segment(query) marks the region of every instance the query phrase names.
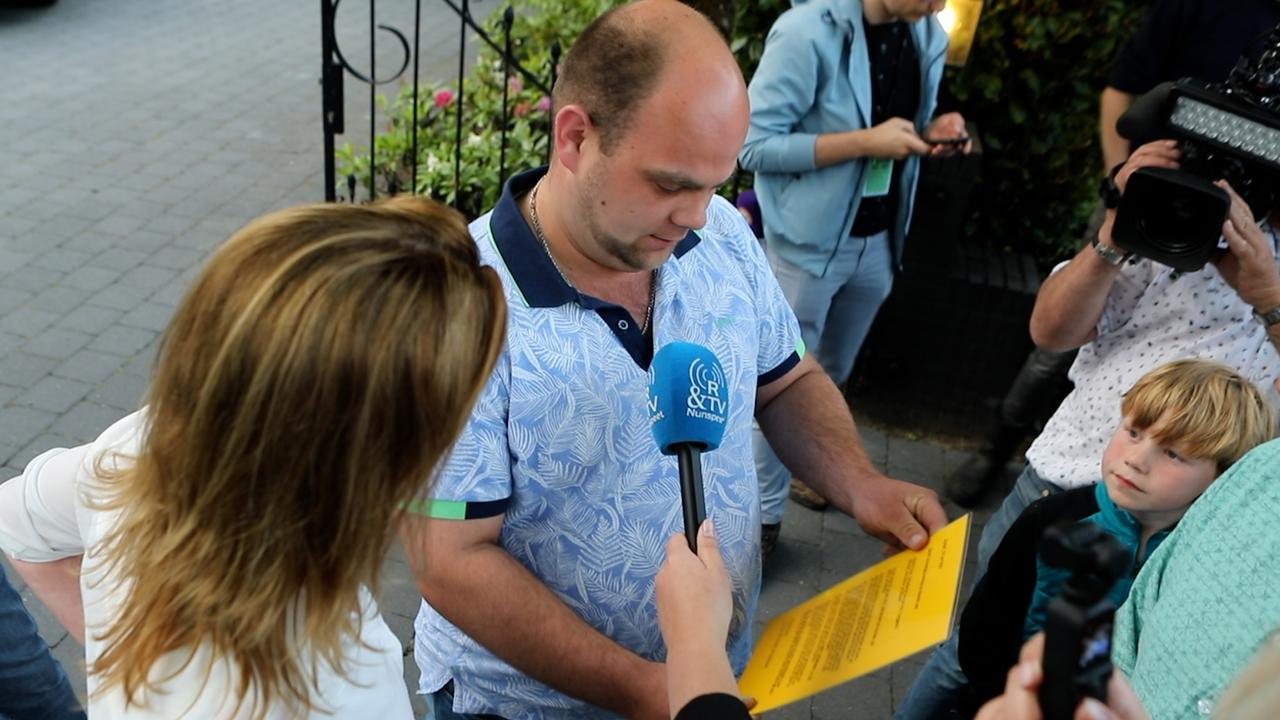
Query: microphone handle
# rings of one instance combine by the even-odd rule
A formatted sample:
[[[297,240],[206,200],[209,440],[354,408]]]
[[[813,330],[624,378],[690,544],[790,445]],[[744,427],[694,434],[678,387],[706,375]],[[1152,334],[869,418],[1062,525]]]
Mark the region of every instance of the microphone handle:
[[[698,530],[706,516],[702,476],[701,447],[690,443],[685,443],[677,446],[677,455],[681,487],[681,492],[684,524],[686,537],[691,551],[697,553],[697,538]]]

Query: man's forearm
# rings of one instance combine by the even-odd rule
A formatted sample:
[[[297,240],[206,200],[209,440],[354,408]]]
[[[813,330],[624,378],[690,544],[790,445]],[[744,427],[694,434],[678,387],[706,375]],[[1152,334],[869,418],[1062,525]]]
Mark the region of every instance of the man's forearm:
[[[821,134],[815,139],[814,154],[815,166],[820,168],[868,156],[868,150],[865,141],[867,130],[854,130],[848,131]]]
[[[663,666],[646,660],[625,649],[584,622],[532,574],[496,544],[469,550],[464,557],[451,559],[448,572],[435,572],[420,580],[420,590],[434,609],[494,654],[531,677],[582,700],[629,717],[638,717],[638,708],[666,709],[666,692]]]
[[[1092,340],[1111,288],[1119,274],[1119,268],[1104,262],[1090,245],[1086,245],[1067,265],[1046,279],[1038,292],[1030,321],[1030,333],[1034,343],[1043,350],[1064,351],[1077,348]],[[1109,242],[1111,222],[1110,218],[1099,232],[1104,242]]]
[[[83,645],[85,631],[83,607],[79,578],[83,555],[78,555],[50,562],[27,562],[10,558],[11,565],[36,595],[76,641]]]
[[[1103,158],[1103,172],[1107,173],[1114,167],[1127,159],[1130,151],[1130,142],[1119,135],[1116,129],[1116,122],[1132,104],[1132,95],[1107,86],[1101,94],[1099,117],[1099,132]]]
[[[829,377],[815,365],[815,370],[804,375],[757,413],[757,420],[771,447],[787,468],[845,513],[855,515],[851,488],[841,480],[879,475],[861,444],[856,426],[844,398]]]

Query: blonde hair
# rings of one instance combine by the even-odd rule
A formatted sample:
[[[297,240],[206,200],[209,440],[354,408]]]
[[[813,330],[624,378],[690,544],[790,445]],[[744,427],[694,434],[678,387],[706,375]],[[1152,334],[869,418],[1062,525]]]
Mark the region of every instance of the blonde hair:
[[[502,347],[506,305],[494,270],[482,266],[461,215],[428,200],[405,197],[370,206],[314,205],[278,211],[248,224],[217,251],[181,303],[164,336],[148,395],[146,434],[137,457],[116,472],[97,462],[108,492],[99,508],[120,511],[121,521],[103,542],[102,556],[127,593],[118,615],[102,637],[105,646],[90,669],[108,686],[121,686],[129,704],[156,684],[148,670],[161,655],[206,644],[238,665],[237,710],[252,693],[251,711],[260,715],[276,700],[302,713],[314,707],[313,689],[321,661],[343,676],[342,640],[359,636],[361,586],[376,590],[380,564],[389,547],[399,507],[429,483],[433,468],[455,439]]]
[[[1213,460],[1220,474],[1252,448],[1275,436],[1275,414],[1264,397],[1252,384],[1233,369],[1220,363],[1198,359],[1183,359],[1163,365],[1147,373],[1123,396],[1122,414],[1140,430],[1147,430],[1163,417],[1165,421],[1155,439],[1162,444],[1178,447],[1193,458]]]

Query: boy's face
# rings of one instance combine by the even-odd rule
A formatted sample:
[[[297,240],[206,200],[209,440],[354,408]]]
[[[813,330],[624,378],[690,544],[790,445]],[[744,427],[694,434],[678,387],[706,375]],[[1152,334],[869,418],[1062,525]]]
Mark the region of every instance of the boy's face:
[[[1162,428],[1166,419],[1163,415],[1155,424],[1144,430],[1138,429],[1129,417],[1125,417],[1117,428],[1104,453],[1102,463],[1103,479],[1110,498],[1118,506],[1131,512],[1144,528],[1155,529],[1166,527],[1177,521],[1196,498],[1205,491],[1216,476],[1216,463],[1212,460],[1191,458],[1181,452],[1179,447],[1159,444],[1154,438]]]

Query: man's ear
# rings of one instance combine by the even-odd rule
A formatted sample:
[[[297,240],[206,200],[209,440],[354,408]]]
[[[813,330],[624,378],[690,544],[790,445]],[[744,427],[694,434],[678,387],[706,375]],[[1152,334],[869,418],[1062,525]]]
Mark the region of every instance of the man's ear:
[[[594,130],[589,114],[582,105],[570,104],[563,107],[555,114],[552,137],[557,161],[572,173],[576,173],[581,165],[584,147]]]

